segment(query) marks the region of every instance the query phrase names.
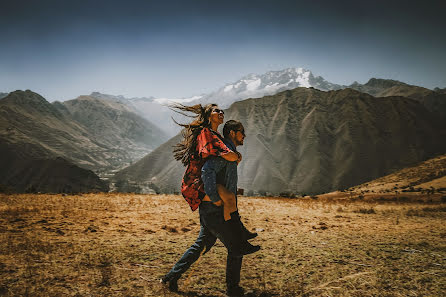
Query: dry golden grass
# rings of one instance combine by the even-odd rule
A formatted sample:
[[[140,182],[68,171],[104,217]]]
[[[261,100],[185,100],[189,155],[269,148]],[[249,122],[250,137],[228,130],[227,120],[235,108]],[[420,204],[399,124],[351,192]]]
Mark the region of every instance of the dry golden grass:
[[[441,198],[431,196],[401,201],[390,197],[346,197],[346,193],[333,193],[314,199],[255,198],[251,197],[240,198],[240,207],[243,220],[250,229],[260,228],[259,237],[253,241],[262,246],[262,251],[244,258],[241,285],[250,290],[247,296],[444,296],[446,292],[446,229],[444,225],[446,217],[446,205],[439,202]],[[177,296],[162,290],[157,281],[179,258],[189,245],[193,243],[199,230],[198,214],[190,211],[181,197],[172,195],[94,194],[75,196],[29,195],[0,195],[0,295],[11,296]],[[225,249],[220,242],[179,281],[182,296],[224,296]],[[431,203],[415,201],[427,199],[435,202]]]

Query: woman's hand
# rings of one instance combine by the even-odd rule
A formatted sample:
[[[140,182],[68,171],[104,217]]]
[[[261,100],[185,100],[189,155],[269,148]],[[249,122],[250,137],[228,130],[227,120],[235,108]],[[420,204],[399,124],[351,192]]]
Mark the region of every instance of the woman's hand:
[[[224,159],[231,162],[236,161],[238,161],[239,157],[239,153],[238,152],[234,152],[232,151],[228,153],[221,156]]]
[[[241,153],[237,152],[236,152],[238,156],[237,161],[237,165],[242,161],[242,157]]]

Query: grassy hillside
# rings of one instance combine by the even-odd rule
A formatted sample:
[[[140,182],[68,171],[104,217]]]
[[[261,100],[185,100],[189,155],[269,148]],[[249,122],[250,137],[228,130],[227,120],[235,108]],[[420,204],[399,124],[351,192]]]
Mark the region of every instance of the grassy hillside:
[[[9,296],[224,296],[225,250],[220,242],[180,280],[180,295],[164,292],[157,281],[160,276],[167,272],[188,246],[193,243],[199,231],[198,214],[191,212],[181,197],[173,195],[90,194],[78,196],[44,195],[0,195],[0,295]],[[248,296],[438,296],[445,295],[446,235],[444,227],[446,216],[446,204],[421,202],[387,203],[367,199],[361,200],[331,193],[329,198],[282,199],[245,197],[240,202],[242,218],[250,229],[258,229],[259,237],[253,241],[262,246],[262,251],[244,258],[241,285],[249,290]],[[429,197],[418,195],[417,200],[441,201],[440,193]]]
[[[446,191],[446,155],[442,155],[398,171],[389,175],[384,176],[375,180],[351,188],[351,190],[356,191],[377,193],[394,192],[396,191],[401,193]]]

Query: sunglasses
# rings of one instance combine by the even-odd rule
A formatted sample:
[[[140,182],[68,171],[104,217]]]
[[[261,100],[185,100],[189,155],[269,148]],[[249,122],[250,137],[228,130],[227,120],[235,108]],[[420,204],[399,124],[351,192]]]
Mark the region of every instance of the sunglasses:
[[[245,138],[246,136],[244,130],[237,130],[234,132],[240,132]]]
[[[212,113],[213,112],[225,114],[223,113],[225,112],[221,109],[213,109]]]

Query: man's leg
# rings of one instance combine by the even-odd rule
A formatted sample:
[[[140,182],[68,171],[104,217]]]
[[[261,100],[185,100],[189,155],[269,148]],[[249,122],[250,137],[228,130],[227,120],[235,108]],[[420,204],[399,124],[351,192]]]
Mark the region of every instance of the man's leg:
[[[240,280],[240,274],[242,265],[242,261],[243,257],[239,256],[234,256],[228,253],[227,259],[226,274],[226,278],[227,292],[229,296],[243,296],[243,292],[244,290],[239,286]]]
[[[200,232],[195,242],[183,255],[179,260],[167,274],[162,278],[162,283],[169,283],[169,289],[176,292],[177,285],[177,281],[186,270],[201,256],[202,252],[204,253],[208,252],[215,243],[217,238],[205,227],[202,224],[201,227]]]
[[[210,202],[202,202],[201,210],[205,208],[219,210],[215,212],[200,213],[200,219],[203,226],[224,244],[228,251],[226,273],[226,281],[228,293],[239,292],[243,290],[239,287],[240,277],[240,273],[242,262],[241,244],[242,244],[241,238],[234,236],[232,231],[224,226],[223,210],[214,205]]]

